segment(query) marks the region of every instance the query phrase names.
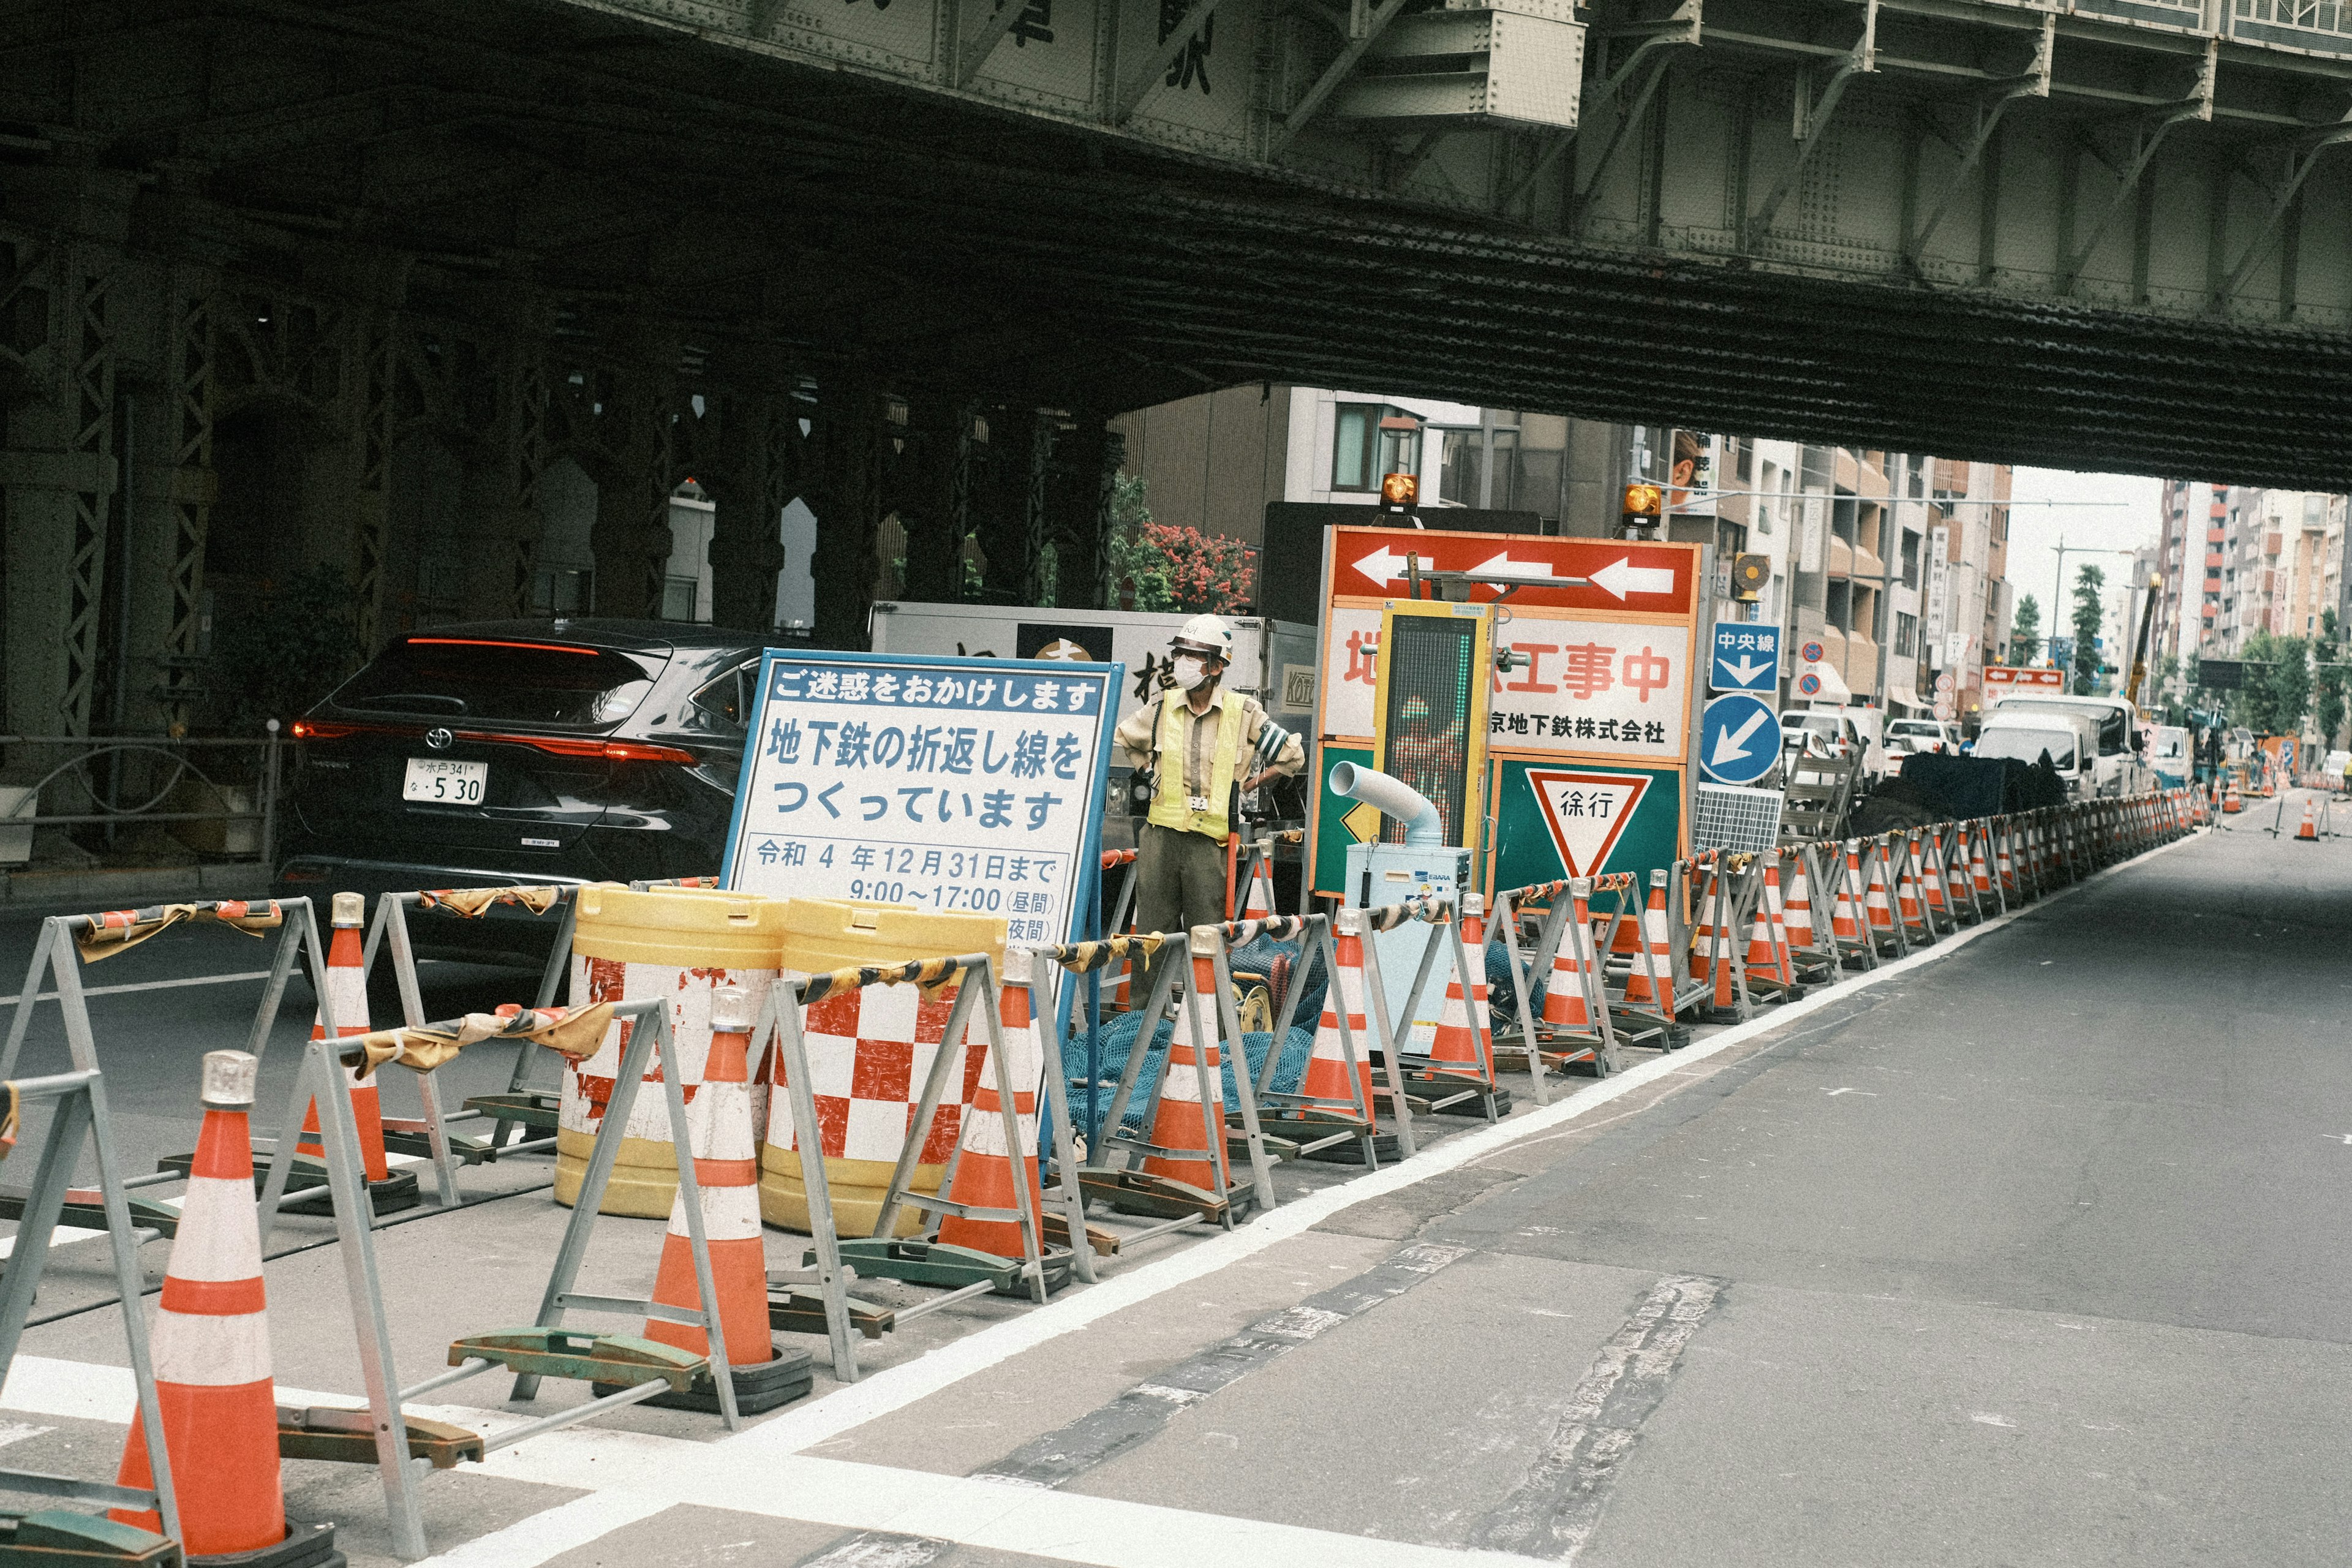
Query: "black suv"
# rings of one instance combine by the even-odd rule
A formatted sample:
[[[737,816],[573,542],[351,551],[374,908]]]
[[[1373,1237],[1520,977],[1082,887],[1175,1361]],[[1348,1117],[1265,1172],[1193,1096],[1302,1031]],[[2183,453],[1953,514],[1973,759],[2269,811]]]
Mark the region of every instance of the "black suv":
[[[292,727],[297,741],[279,877],[289,893],[378,892],[512,882],[554,883],[698,876],[719,869],[762,640],[758,634],[646,620],[580,619],[441,625],[399,638]],[[523,923],[503,921],[415,922],[419,944],[521,956],[544,946]]]

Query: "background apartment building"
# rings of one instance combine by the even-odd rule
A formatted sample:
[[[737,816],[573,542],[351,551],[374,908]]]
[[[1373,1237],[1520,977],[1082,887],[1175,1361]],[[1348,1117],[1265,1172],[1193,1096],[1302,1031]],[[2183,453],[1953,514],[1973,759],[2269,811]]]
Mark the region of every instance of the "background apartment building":
[[[2157,657],[2237,657],[2255,632],[2309,637],[2320,633],[2325,611],[2335,608],[2340,625],[2352,622],[2352,600],[2347,600],[2346,498],[2313,492],[2276,490],[2176,479],[2165,481],[2160,501],[2161,532],[2151,571],[2161,579]]]
[[[2009,468],[1917,456],[1709,434],[1701,437],[1714,487],[1668,521],[1671,538],[1712,541],[1722,562],[1740,551],[1766,554],[1773,565],[1755,617],[1784,626],[1783,700],[1804,669],[1822,674],[1825,692],[1923,717],[1938,711],[1967,724],[1982,704],[1982,666],[2001,657],[2012,604],[2007,570]],[[1420,477],[1423,505],[1535,512],[1544,532],[1601,538],[1614,533],[1622,486],[1632,478],[1665,479],[1675,432],[1370,393],[1276,385],[1226,390],[1137,412],[1117,421],[1128,472],[1144,477],[1152,515],[1258,543],[1269,501],[1377,504],[1381,473],[1409,469]],[[1799,657],[1809,643],[1822,648],[1816,665]],[[1420,425],[1410,436],[1395,427],[1408,416]]]

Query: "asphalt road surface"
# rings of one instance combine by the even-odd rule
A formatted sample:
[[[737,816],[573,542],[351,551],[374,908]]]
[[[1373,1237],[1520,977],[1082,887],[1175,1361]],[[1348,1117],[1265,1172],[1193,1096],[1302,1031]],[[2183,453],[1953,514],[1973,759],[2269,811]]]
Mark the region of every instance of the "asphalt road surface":
[[[636,1410],[428,1479],[427,1528],[449,1564],[804,1563],[849,1568],[1086,1563],[1125,1568],[1547,1561],[1595,1564],[2341,1563],[2352,1519],[2341,1462],[2352,1427],[2352,1268],[2342,1215],[2352,1152],[2350,838],[2271,838],[2264,811],[2105,875],[1876,977],[1712,1038],[1492,1129],[1457,1123],[1417,1161],[1368,1176],[1285,1174],[1284,1205],[1234,1233],[1129,1259],[1043,1309],[1003,1304],[920,1347],[868,1349],[876,1370],[727,1438],[711,1420]],[[452,1299],[530,1300],[530,1247],[561,1222],[541,1194],[527,1191],[383,1233],[387,1274],[419,1345],[468,1322]],[[85,1472],[120,1443],[87,1364],[118,1361],[99,1312],[36,1329],[7,1389],[0,1462]],[[113,996],[135,1112],[171,1121],[194,1051],[226,1042],[258,988],[222,985]],[[326,1246],[272,1273],[279,1380],[357,1389],[320,1346],[349,1330]],[[372,1472],[288,1468],[297,1514],[341,1519],[355,1562],[385,1561]],[[126,983],[180,961],[163,944],[113,962]],[[520,1415],[488,1389],[459,1413],[487,1426]],[[451,971],[449,994],[513,983]]]

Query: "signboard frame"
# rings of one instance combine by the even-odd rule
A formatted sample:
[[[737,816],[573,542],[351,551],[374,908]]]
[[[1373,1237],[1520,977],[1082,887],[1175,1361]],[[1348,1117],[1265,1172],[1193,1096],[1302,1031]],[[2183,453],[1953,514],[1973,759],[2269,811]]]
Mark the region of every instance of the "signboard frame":
[[[1118,711],[1126,687],[1124,664],[768,648],[761,658],[719,873],[720,887],[762,892],[755,878],[747,883],[742,860],[762,831],[754,826],[751,802],[759,784],[782,787],[803,781],[772,779],[774,771],[801,764],[769,759],[771,704],[792,695],[779,693],[779,671],[792,666],[819,674],[908,677],[945,669],[952,679],[1019,678],[1057,685],[1096,685],[1098,713],[1079,716],[1092,720],[1092,764],[1065,782],[1086,790],[1075,841],[1067,846],[1068,864],[1055,884],[1060,901],[1043,935],[1013,935],[1011,940],[1030,942],[1074,941],[1087,933],[1075,923],[1097,897],[1100,835]],[[971,710],[915,705],[852,708],[848,699],[823,699],[809,693],[801,701],[837,701],[846,712],[899,713],[931,711],[944,715]],[[934,838],[924,849],[986,857],[999,852],[986,845],[960,845]],[[801,886],[799,895],[905,903]],[[1009,911],[990,909],[953,910],[995,915]],[[803,882],[815,867],[797,866]],[[988,881],[985,871],[974,871],[976,880]]]
[[[1335,525],[1324,531],[1317,626],[1322,679],[1314,714],[1317,779],[1310,788],[1307,862],[1309,893],[1343,897],[1345,847],[1352,836],[1338,820],[1351,805],[1328,794],[1328,769],[1341,759],[1373,766],[1375,704],[1341,701],[1346,712],[1361,712],[1360,728],[1335,721],[1335,702],[1350,680],[1377,678],[1377,631],[1365,647],[1366,614],[1375,627],[1385,605],[1405,600],[1402,578],[1349,583],[1339,573],[1358,547],[1414,552],[1432,568],[1470,551],[1457,569],[1507,570],[1496,559],[1624,585],[1634,574],[1670,569],[1673,588],[1613,595],[1608,587],[1522,588],[1512,592],[1493,632],[1495,647],[1539,643],[1526,634],[1565,625],[1660,629],[1683,661],[1682,705],[1665,726],[1665,750],[1654,756],[1568,743],[1539,748],[1490,731],[1487,740],[1486,815],[1472,849],[1481,888],[1493,890],[1501,847],[1525,826],[1541,835],[1535,804],[1504,770],[1531,766],[1640,774],[1649,779],[1643,830],[1612,854],[1616,868],[1646,870],[1688,854],[1689,805],[1696,784],[1696,696],[1706,689],[1697,664],[1713,604],[1706,588],[1712,549],[1696,543],[1416,530],[1391,526],[1368,509],[1364,525]],[[1659,856],[1646,816],[1672,798],[1671,851]],[[1496,601],[1496,590],[1476,588],[1472,602],[1482,606]],[[1490,677],[1489,700],[1498,685],[1524,676]]]

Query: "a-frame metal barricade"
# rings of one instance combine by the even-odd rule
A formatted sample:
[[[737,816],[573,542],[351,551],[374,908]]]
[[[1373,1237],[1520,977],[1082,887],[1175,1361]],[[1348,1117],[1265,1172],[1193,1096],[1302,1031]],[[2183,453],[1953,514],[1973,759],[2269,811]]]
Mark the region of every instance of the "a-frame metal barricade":
[[[1490,1027],[1476,1027],[1475,987],[1484,982],[1483,969],[1473,971],[1451,899],[1408,898],[1396,904],[1365,911],[1366,931],[1394,929],[1408,920],[1420,921],[1432,928],[1402,1009],[1402,1021],[1383,1029],[1384,1058],[1403,1069],[1399,1089],[1419,1089],[1418,1108],[1439,1113],[1473,1101],[1489,1122],[1499,1121],[1498,1098],[1502,1091],[1496,1074]],[[1451,950],[1450,964],[1471,1018],[1475,1059],[1470,1064],[1439,1059],[1420,1050],[1416,1018],[1442,951]],[[1373,986],[1378,963],[1374,944],[1366,942],[1368,987]],[[1402,911],[1391,924],[1376,924],[1372,917],[1390,909]],[[1464,1068],[1475,1068],[1475,1078],[1465,1073]]]
[[[812,978],[804,1003],[865,985],[911,984],[930,989],[955,980],[959,986],[900,1154],[877,1215],[871,1239],[846,1243],[848,1267],[873,1274],[950,1285],[942,1294],[893,1312],[898,1325],[973,1296],[1024,1290],[1040,1305],[1074,1270],[1092,1283],[1091,1250],[1081,1242],[1066,1253],[1047,1247],[1045,1203],[1058,1200],[1070,1235],[1084,1238],[1083,1208],[1076,1184],[1059,1173],[1051,1197],[1043,1193],[1042,1147],[1030,1155],[1041,1163],[1038,1187],[1016,1178],[1012,1209],[973,1205],[951,1197],[963,1152],[961,1136],[946,1163],[936,1196],[913,1191],[914,1171],[952,1076],[971,1047],[972,1019],[979,1015],[985,1056],[981,1081],[996,1084],[1003,1146],[1018,1157],[1024,1148],[1015,1098],[1022,1087],[1009,1072],[1001,1013],[1001,994],[991,961],[981,953],[839,970]],[[1023,1258],[1002,1259],[964,1247],[942,1247],[937,1240],[940,1216],[1015,1225],[1022,1238]],[[1061,1082],[1060,1056],[1050,1025],[1037,1010],[1033,988],[1030,1013],[1040,1048],[1039,1091]],[[1038,1126],[1051,1127],[1057,1149],[1072,1147],[1066,1095],[1055,1091],[1039,1109]],[[1008,948],[1006,987],[1034,988],[1035,961],[1030,949]],[[895,1236],[899,1207],[914,1207],[933,1216],[919,1239]]]
[[[1339,964],[1328,913],[1230,923],[1221,928],[1220,974],[1229,1006],[1231,995],[1230,951],[1265,937],[1298,943],[1291,977],[1273,1022],[1272,1042],[1254,1084],[1263,1139],[1270,1149],[1277,1144],[1286,1158],[1304,1158],[1355,1140],[1367,1170],[1378,1169],[1376,1109],[1361,1098],[1361,1068],[1369,1060],[1369,1042],[1359,1047],[1339,979]],[[1303,1092],[1276,1092],[1271,1085],[1290,1030],[1301,1026],[1297,1015],[1311,959],[1318,954],[1324,962],[1328,1004],[1337,1021],[1349,1089],[1348,1099],[1312,1096]],[[1300,1135],[1290,1139],[1263,1131],[1267,1124]],[[1319,1033],[1319,1017],[1305,1026]]]
[[[637,1091],[656,1053],[671,1047],[668,1003],[656,997],[590,1009],[596,1037],[609,1018],[631,1025],[607,1121],[602,1125],[535,1319],[531,1325],[468,1335],[451,1344],[450,1368],[406,1387],[398,1387],[372,1230],[350,1220],[369,1211],[345,1066],[356,1066],[370,1047],[401,1049],[413,1033],[407,1026],[309,1043],[298,1088],[318,1094],[330,1184],[343,1242],[346,1285],[357,1320],[367,1399],[364,1412],[324,1409],[280,1413],[280,1444],[312,1458],[357,1458],[372,1445],[383,1477],[395,1554],[409,1560],[427,1554],[417,1494],[418,1472],[454,1465],[665,1394],[688,1394],[709,1384],[728,1430],[740,1428],[693,1161],[679,1161],[678,1183],[703,1310],[573,1290]],[[405,1414],[404,1406],[424,1394],[504,1367],[518,1373],[509,1398],[530,1401],[544,1376],[575,1378],[620,1391],[488,1437]],[[621,1334],[602,1334],[568,1328],[564,1317],[572,1310],[625,1314],[701,1328],[709,1348],[706,1355]],[[565,1012],[551,1008],[513,1016],[483,1016],[425,1025],[416,1032],[441,1044],[530,1037]],[[664,1073],[663,1087],[675,1146],[693,1147],[678,1075]]]
[[[1538,929],[1534,945],[1547,964],[1557,938],[1557,922],[1551,918],[1556,912],[1563,882],[1552,882],[1496,892],[1493,903],[1494,925],[1500,933],[1512,983],[1512,1021],[1508,1028],[1494,1023],[1495,1010],[1489,999],[1490,1047],[1496,1059],[1508,1049],[1521,1056],[1529,1075],[1532,1097],[1538,1107],[1549,1103],[1549,1094],[1545,1079],[1546,1067],[1538,1039],[1531,994],[1530,966],[1521,963],[1521,903],[1550,899],[1554,902]]]
[[[1516,986],[1521,1029],[1529,1031],[1542,1055],[1565,1066],[1580,1061],[1592,1062],[1597,1076],[1607,1076],[1620,1069],[1601,957],[1595,943],[1589,902],[1594,884],[1590,879],[1561,879],[1498,895],[1498,905],[1507,898],[1515,915],[1522,902],[1543,900],[1549,905],[1538,928],[1532,952]],[[1583,1028],[1552,1024],[1532,1015],[1534,976],[1544,975],[1548,1009],[1558,954],[1562,944],[1567,943],[1589,1025]],[[1538,1089],[1538,1103],[1546,1103],[1542,1089]],[[1496,1047],[1502,1048],[1499,1030]]]
[[[142,1234],[133,1226],[124,1177],[112,1142],[102,1072],[84,1064],[73,1071],[5,1082],[5,1131],[13,1142],[22,1111],[44,1101],[54,1106],[0,1288],[0,1382],[5,1382],[16,1353],[86,1138],[93,1147],[104,1228],[108,1235],[140,1422],[148,1437],[151,1488],[139,1489],[42,1472],[0,1468],[0,1490],[154,1512],[171,1542],[180,1540],[180,1515],[154,1375],[142,1296],[145,1282],[136,1251]],[[149,1559],[148,1534],[131,1542],[124,1527],[72,1510],[46,1510],[7,1517],[0,1531],[0,1551],[29,1562],[89,1563]]]
[[[1662,973],[1648,938],[1641,879],[1633,872],[1622,872],[1593,879],[1596,890],[1611,892],[1615,898],[1599,949],[1605,980],[1616,981],[1614,987],[1604,985],[1613,1034],[1618,1042],[1668,1051],[1687,1042],[1687,1026],[1656,1000],[1647,1006],[1630,997],[1630,983],[1637,973],[1646,981],[1652,998],[1673,998],[1676,993],[1672,963]],[[1633,940],[1630,953],[1617,952],[1622,936],[1630,928]]]
[[[1705,960],[1703,973],[1695,968],[1693,1012],[1699,1020],[1711,1023],[1733,1023],[1753,1017],[1755,1009],[1746,973],[1743,934],[1738,936],[1747,907],[1748,878],[1754,858],[1717,849],[1691,861],[1699,921],[1707,936],[1700,940],[1695,931],[1685,951]],[[1730,983],[1729,1006],[1726,1006],[1718,972]],[[1705,953],[1695,954],[1698,941],[1706,942]]]
[[[1179,1016],[1187,1020],[1202,1125],[1201,1152],[1162,1149],[1148,1134],[1126,1132],[1123,1123],[1159,1027],[1172,1000],[1196,1000],[1189,933],[1179,952],[1176,938],[1165,933],[1144,933],[1099,944],[1108,951],[1126,942],[1125,961],[1154,961],[1166,950],[1113,1097],[1078,1176],[1086,1202],[1104,1201],[1115,1211],[1159,1217],[1163,1222],[1121,1237],[1123,1247],[1204,1221],[1231,1229],[1235,1220],[1234,1196],[1245,1190],[1238,1182],[1220,1192],[1141,1169],[1141,1162],[1153,1158],[1200,1163],[1205,1156],[1213,1172],[1227,1141],[1221,1068],[1210,1068],[1197,1005],[1181,1006]],[[1170,1066],[1165,1060],[1158,1081],[1146,1088],[1142,1116],[1147,1128],[1153,1126]],[[1254,1107],[1246,1058],[1235,1071],[1238,1097]],[[1255,1168],[1248,1193],[1255,1201],[1260,1194]],[[1170,1059],[1177,1043],[1171,1033]]]
[[[444,1207],[456,1205],[456,1166],[496,1160],[501,1154],[552,1150],[559,1110],[556,1092],[530,1088],[535,1048],[527,1044],[520,1048],[506,1092],[470,1098],[457,1112],[444,1112],[430,1074],[418,1076],[425,1115],[416,1121],[385,1117],[386,1146],[403,1152],[429,1154],[434,1163]],[[408,912],[435,911],[434,918],[480,920],[494,907],[511,908],[534,916],[556,914],[553,942],[531,1006],[535,1011],[551,1007],[566,974],[577,915],[575,885],[518,885],[499,887],[430,889],[382,895],[366,937],[362,956],[363,973],[372,973],[379,952],[388,950],[405,1025],[421,1027],[425,1021]],[[447,1129],[457,1123],[483,1119],[493,1124],[486,1141],[450,1137]],[[510,1130],[532,1131],[543,1135],[508,1143]]]

